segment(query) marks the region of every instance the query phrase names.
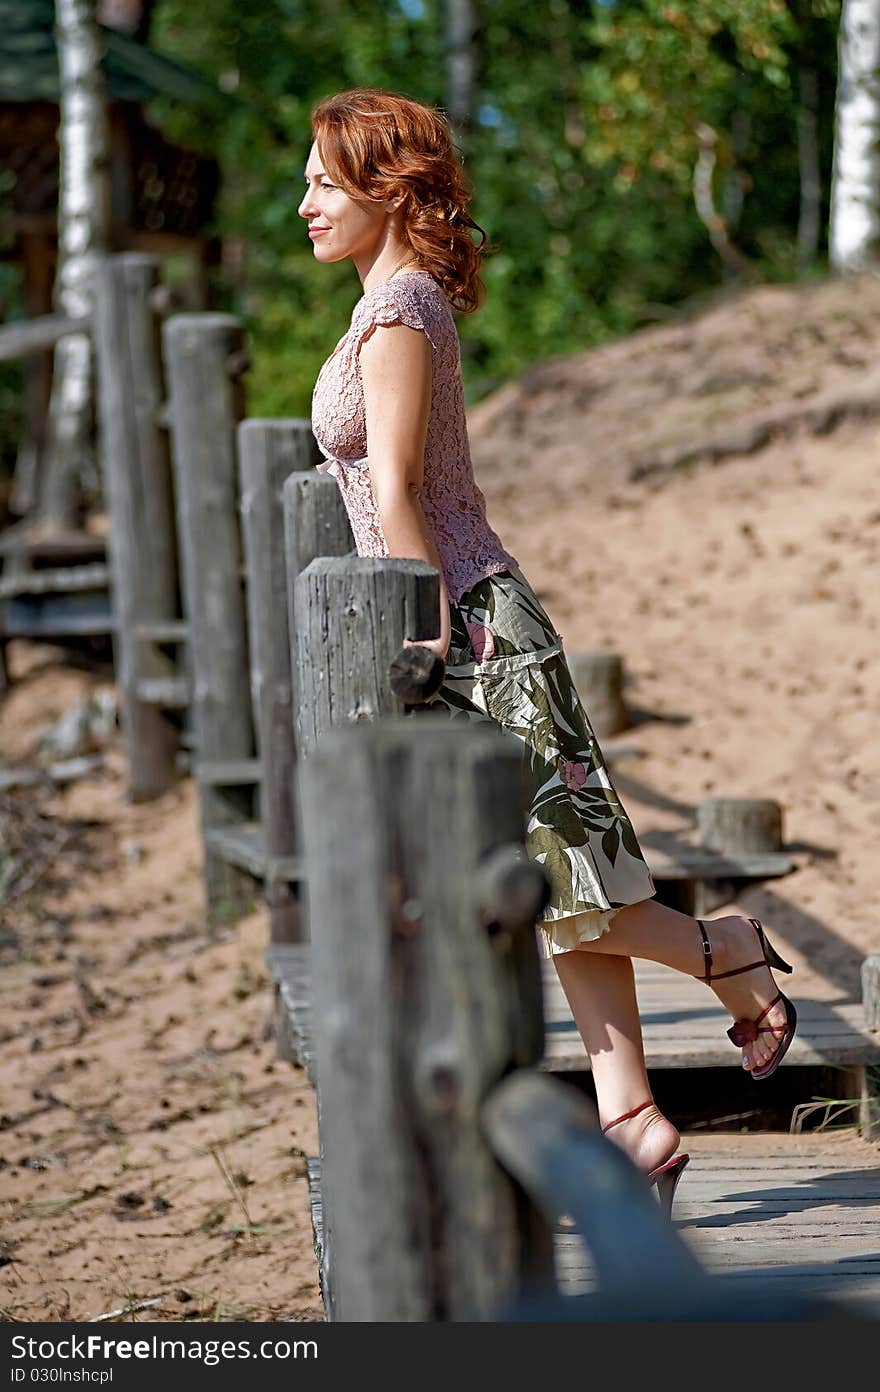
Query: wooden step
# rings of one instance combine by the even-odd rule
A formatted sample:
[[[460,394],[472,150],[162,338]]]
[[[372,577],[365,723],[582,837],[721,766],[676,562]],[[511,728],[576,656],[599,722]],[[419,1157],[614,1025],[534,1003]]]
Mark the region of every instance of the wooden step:
[[[106,556],[106,537],[83,531],[72,531],[41,535],[23,523],[16,523],[0,534],[0,555],[14,558],[74,563],[101,560]]]
[[[654,879],[660,881],[695,879],[709,880],[716,879],[768,879],[786,875],[796,870],[796,864],[791,855],[784,852],[768,852],[732,857],[699,847],[683,848],[674,852],[657,852],[642,848]]]
[[[741,1068],[741,1054],[725,1035],[731,1019],[714,994],[701,982],[656,964],[637,962],[635,966],[638,998],[648,1067],[654,1069],[708,1068],[712,1067]],[[880,1035],[867,1029],[862,1002],[820,999],[788,987],[798,1013],[798,1029],[782,1067],[833,1066],[880,1067]],[[556,1073],[589,1071],[590,1063],[551,960],[542,958],[545,1035],[545,1054],[540,1069]],[[290,989],[281,994],[288,1003],[288,1027],[304,1056],[311,1055],[309,1002],[310,996],[309,971],[306,952],[299,948],[299,957],[290,968]]]
[[[182,642],[187,641],[189,634],[189,626],[186,620],[178,619],[144,621],[136,623],[132,626],[133,637],[140,641],[160,643]]]
[[[135,684],[135,693],[138,699],[148,704],[156,705],[166,709],[182,709],[189,705],[189,683],[184,677],[174,677],[140,678]]]
[[[58,593],[42,595],[20,595],[14,598],[0,599],[0,634],[8,638],[24,637],[47,641],[62,640],[69,637],[110,635],[114,632],[115,624],[109,593]]]
[[[0,599],[10,599],[22,596],[33,596],[99,590],[109,588],[109,567],[102,562],[85,565],[59,567],[17,572],[0,576]]]
[[[731,1020],[714,993],[698,980],[657,964],[636,962],[636,980],[647,1062],[650,1068],[740,1067],[741,1054],[725,1036]],[[866,1029],[862,1002],[810,998],[787,986],[798,1011],[798,1028],[783,1067],[794,1066],[880,1064],[880,1037]],[[590,1065],[552,961],[543,959],[546,1050],[542,1068],[560,1072],[588,1069]]]
[[[248,873],[261,882],[282,880],[291,883],[298,881],[302,873],[302,861],[297,856],[271,857],[266,853],[264,832],[260,822],[248,821],[226,827],[209,829],[205,834],[205,844],[228,863]]]
[[[258,785],[262,778],[262,765],[258,758],[247,759],[223,761],[203,761],[196,764],[195,775],[199,782],[212,786],[223,787]]]
[[[315,1083],[314,1058],[312,1049],[310,951],[308,943],[294,944],[272,944],[267,950],[266,956],[268,968],[276,987],[279,1009],[276,1019],[284,1028],[282,1056],[302,1066],[313,1087]]]

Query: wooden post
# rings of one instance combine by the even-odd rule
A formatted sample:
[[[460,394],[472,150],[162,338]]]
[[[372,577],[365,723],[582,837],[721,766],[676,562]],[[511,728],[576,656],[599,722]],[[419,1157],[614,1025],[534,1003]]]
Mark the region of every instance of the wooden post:
[[[295,583],[302,569],[320,555],[350,555],[354,550],[354,541],[342,497],[335,479],[311,468],[291,473],[283,486],[283,516],[287,594],[285,639],[293,697],[291,740],[296,748],[294,733],[296,700],[293,642],[295,628],[294,597]],[[266,958],[275,984],[275,1034],[277,1055],[283,1060],[299,1063],[314,1082],[311,1036],[310,963],[306,923],[301,919],[297,927],[303,940],[290,944],[271,942]]]
[[[287,480],[283,489],[288,621],[292,671],[295,682],[294,636],[295,632],[295,586],[300,573],[314,560],[320,557],[338,557],[354,554],[355,544],[344,503],[336,480],[330,476],[313,471],[293,473]]]
[[[880,1063],[868,1063],[863,1067],[860,1106],[860,1129],[864,1138],[871,1141],[880,1141]],[[863,961],[861,970],[862,990],[866,1026],[868,1030],[878,1033],[878,1042],[880,1042],[880,955],[871,955]]]
[[[486,884],[486,858],[503,843],[522,842],[521,750],[514,740],[494,729],[434,727],[404,718],[324,734],[298,768],[313,958],[314,1032],[321,1141],[322,1279],[328,1318],[351,1321],[440,1321],[490,1318],[500,1304],[515,1297],[526,1269],[547,1279],[552,1268],[549,1231],[493,1158],[481,1128],[480,1108],[489,1091],[510,1068],[536,1065],[543,1053],[541,978],[534,931],[539,895],[514,896],[525,920],[498,925],[500,887]]]
[[[189,624],[192,689],[191,715],[198,764],[252,758],[254,739],[250,700],[234,429],[245,412],[241,375],[246,365],[240,321],[226,314],[195,313],[170,316],[163,327],[185,613]],[[205,846],[205,875],[208,919],[215,923],[240,917],[253,901],[253,879]],[[253,816],[253,787],[223,786],[199,779],[202,833],[248,820]]]
[[[170,465],[166,437],[157,424],[157,410],[163,395],[158,329],[150,301],[159,277],[158,259],[148,255],[128,254],[101,259],[96,269],[94,323],[101,428],[103,484],[110,522],[108,542],[111,569],[116,677],[121,696],[121,715],[129,766],[129,796],[136,801],[156,797],[172,785],[176,777],[177,730],[158,707],[137,698],[138,679],[163,679],[171,674],[171,662],[154,647],[141,648],[134,628],[140,623],[173,620],[177,612],[177,563]]]
[[[614,735],[626,729],[629,721],[623,697],[624,670],[621,656],[614,653],[573,653],[566,656],[575,686],[581,697],[593,730],[599,739]]]
[[[770,799],[710,798],[701,803],[697,812],[697,825],[701,845],[732,856],[769,851],[780,851],[783,845],[782,826],[782,810],[779,803]]]
[[[297,846],[294,810],[294,742],[285,563],[284,521],[282,492],[286,476],[315,462],[320,456],[308,420],[248,420],[242,421],[238,431],[242,528],[247,581],[247,604],[251,693],[261,774],[259,802],[267,862],[267,874],[264,888],[270,916],[270,939],[273,944],[301,941],[304,935],[295,888],[271,869],[283,857],[293,856]]]
[[[405,704],[393,694],[389,680],[390,667],[407,635],[431,636],[439,625],[439,576],[435,568],[420,559],[317,558],[296,578],[294,600],[294,687],[297,694],[295,713],[298,751],[309,755],[322,733],[338,724],[375,719],[381,715],[403,714]]]

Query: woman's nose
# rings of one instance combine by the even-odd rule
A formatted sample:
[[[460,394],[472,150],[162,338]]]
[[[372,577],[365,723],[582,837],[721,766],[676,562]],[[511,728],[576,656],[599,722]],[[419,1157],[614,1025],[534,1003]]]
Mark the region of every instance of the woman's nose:
[[[314,214],[314,210],[312,204],[312,192],[309,187],[306,191],[297,211],[300,216],[306,218]]]

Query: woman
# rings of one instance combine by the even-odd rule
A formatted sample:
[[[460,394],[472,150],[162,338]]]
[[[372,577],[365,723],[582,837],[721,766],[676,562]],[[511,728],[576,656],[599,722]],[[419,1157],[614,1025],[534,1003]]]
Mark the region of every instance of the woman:
[[[481,247],[473,241],[469,199],[447,125],[438,112],[396,94],[364,88],[327,99],[315,109],[301,208],[318,263],[352,260],[364,287],[347,331],[320,372],[313,400],[313,430],[344,498],[359,555],[420,557],[441,573],[439,636],[423,642],[447,660],[446,680],[431,708],[456,719],[492,720],[521,739],[531,802],[526,832],[526,851],[544,865],[553,887],[538,933],[543,954],[552,957],[591,1062],[601,1125],[653,1182],[668,1206],[688,1157],[678,1154],[679,1133],[653,1102],[645,1064],[631,958],[646,958],[698,976],[713,988],[736,1022],[729,1032],[753,1078],[767,1078],[775,1071],[795,1033],[795,1008],[776,988],[769,966],[790,971],[765,940],[760,923],[733,914],[705,923],[659,904],[635,834],[615,791],[566,665],[561,639],[518,566],[487,522],[483,495],[474,482],[467,436],[457,335],[450,306],[468,313],[479,305]]]

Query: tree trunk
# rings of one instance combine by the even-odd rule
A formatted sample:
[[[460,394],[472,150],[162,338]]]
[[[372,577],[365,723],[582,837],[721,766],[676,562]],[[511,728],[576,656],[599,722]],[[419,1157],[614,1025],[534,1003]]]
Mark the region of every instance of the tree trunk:
[[[830,261],[836,270],[860,271],[880,263],[880,0],[844,0],[840,28],[838,84],[831,206]]]
[[[753,269],[748,259],[731,240],[725,219],[716,206],[713,188],[713,182],[717,159],[718,136],[714,128],[700,121],[696,131],[699,147],[699,154],[694,168],[692,186],[696,211],[707,230],[711,241],[721,259],[724,270],[735,278],[748,278],[753,275]]]
[[[800,184],[800,204],[797,240],[799,269],[805,270],[814,264],[818,255],[820,203],[822,194],[819,157],[818,102],[818,77],[816,69],[809,62],[801,62],[799,70],[799,102],[797,116],[798,149]]]
[[[446,104],[451,122],[458,131],[466,131],[473,121],[477,57],[476,41],[477,23],[473,0],[445,0]]]
[[[55,294],[56,310],[74,318],[91,312],[91,276],[94,260],[107,250],[109,217],[108,144],[102,39],[95,19],[95,0],[56,0],[56,37],[60,78],[58,266]],[[76,333],[60,340],[56,346],[44,477],[40,491],[39,522],[44,528],[64,530],[76,524],[79,499],[79,480],[92,446],[93,400],[93,358],[90,336]]]

